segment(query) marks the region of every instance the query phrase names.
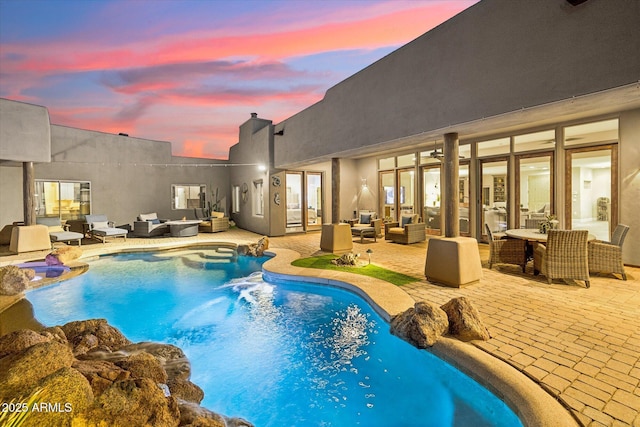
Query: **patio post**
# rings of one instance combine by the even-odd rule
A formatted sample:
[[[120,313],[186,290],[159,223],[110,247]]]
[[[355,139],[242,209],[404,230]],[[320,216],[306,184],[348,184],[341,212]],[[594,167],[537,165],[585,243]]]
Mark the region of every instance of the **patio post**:
[[[340,224],[340,158],[331,158],[332,188],[332,205],[331,216],[332,214],[331,223],[334,224]]]
[[[24,224],[28,226],[36,224],[35,199],[35,189],[34,166],[33,162],[23,162],[23,215]]]
[[[459,220],[459,202],[458,198],[459,188],[459,146],[458,133],[448,133],[444,135],[444,146],[443,150],[444,158],[443,171],[444,169],[444,182],[446,183],[444,187],[444,207],[445,229],[445,237],[457,237],[460,235]]]
[[[331,163],[332,182],[331,209],[331,224],[322,224],[320,247],[322,251],[334,253],[345,253],[349,252],[353,249],[353,245],[350,225],[346,223],[340,223],[340,158],[332,158]]]

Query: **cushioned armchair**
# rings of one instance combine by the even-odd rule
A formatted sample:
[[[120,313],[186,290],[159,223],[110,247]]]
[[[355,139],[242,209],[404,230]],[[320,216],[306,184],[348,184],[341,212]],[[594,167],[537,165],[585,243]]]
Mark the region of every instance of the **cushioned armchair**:
[[[587,288],[590,287],[587,244],[588,238],[588,230],[552,230],[548,230],[548,236],[546,245],[538,244],[534,251],[534,274],[541,273],[546,276],[549,285],[553,279],[565,279],[584,280]]]
[[[391,222],[385,224],[385,240],[390,240],[397,243],[408,244],[424,241],[426,240],[425,223],[420,222],[418,215],[402,215],[400,221],[401,222]]]
[[[492,231],[488,224],[485,224],[485,228],[489,238],[489,246],[490,250],[489,259],[489,269],[491,269],[493,264],[513,264],[521,266],[523,272],[525,272],[527,260],[526,251],[526,241],[519,239],[506,239],[494,238]]]
[[[353,230],[364,229],[369,229],[373,228],[374,230],[375,237],[382,237],[382,219],[377,217],[377,215],[375,212],[371,212],[361,211],[357,220],[352,223],[352,234],[354,234]]]
[[[229,229],[229,218],[224,216],[224,212],[212,212],[210,218],[204,220],[199,224],[198,228],[199,232],[204,232],[209,233],[225,231]]]
[[[123,237],[125,241],[129,230],[114,227],[114,223],[108,220],[108,218],[104,215],[86,215],[85,219],[88,225],[88,232],[90,237],[100,239],[103,243],[106,243],[106,239],[112,237]]]
[[[169,228],[167,224],[164,224],[169,220],[163,219],[158,219],[157,214],[157,213],[140,214],[134,224],[133,235],[139,237],[151,237],[164,235],[165,233],[169,232]]]
[[[624,269],[624,265],[622,261],[622,246],[627,233],[630,227],[622,224],[618,224],[612,236],[611,242],[599,241],[593,241],[588,243],[588,251],[589,273],[609,273],[620,274],[625,281],[626,279],[626,274]]]

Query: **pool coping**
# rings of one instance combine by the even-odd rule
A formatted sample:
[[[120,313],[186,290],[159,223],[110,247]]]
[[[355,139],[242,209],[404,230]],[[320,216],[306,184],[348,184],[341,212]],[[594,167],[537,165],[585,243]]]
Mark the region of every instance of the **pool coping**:
[[[525,427],[576,427],[580,425],[570,413],[560,402],[527,376],[512,366],[479,348],[473,344],[442,336],[439,341],[428,350],[474,379],[504,401],[517,415]],[[263,273],[268,278],[277,278],[338,287],[351,291],[363,298],[382,318],[389,322],[391,317],[413,307],[415,302],[411,296],[397,286],[382,280],[347,272],[299,267],[291,265],[292,261],[300,258],[300,254],[294,250],[282,248],[271,248],[264,253],[272,257],[263,264]],[[107,255],[122,253],[160,251],[193,247],[204,247],[219,246],[237,248],[238,242],[221,241],[177,242],[162,244],[121,247],[105,247],[83,254],[78,261],[89,261]],[[25,297],[23,292],[20,296],[7,298],[0,306],[1,312]]]
[[[503,400],[516,414],[526,427],[555,427],[562,426],[571,427],[580,425],[567,409],[555,398],[527,376],[512,366],[470,343],[466,343],[449,337],[441,337],[429,351],[465,373]],[[416,302],[408,294],[397,286],[382,280],[347,272],[324,270],[293,266],[291,262],[300,258],[300,254],[293,250],[277,248],[265,251],[273,257],[263,264],[263,273],[267,280],[272,279],[298,280],[310,283],[329,285],[352,291],[363,298],[380,315],[388,322],[393,316],[413,307]]]

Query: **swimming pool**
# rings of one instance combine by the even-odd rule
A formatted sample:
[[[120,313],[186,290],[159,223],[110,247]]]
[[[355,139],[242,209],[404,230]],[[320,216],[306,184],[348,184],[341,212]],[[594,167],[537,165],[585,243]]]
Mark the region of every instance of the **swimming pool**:
[[[104,257],[92,262],[88,273],[58,284],[27,292],[39,321],[47,325],[63,324],[73,320],[104,317],[133,341],[154,341],[170,343],[182,348],[192,363],[192,381],[204,389],[205,398],[201,405],[226,415],[243,417],[258,426],[520,426],[520,421],[506,405],[474,381],[426,351],[416,349],[388,332],[390,327],[361,298],[347,291],[325,286],[288,282],[267,283],[257,274],[266,258],[239,257],[235,263],[224,251],[198,249],[172,252],[130,254]]]

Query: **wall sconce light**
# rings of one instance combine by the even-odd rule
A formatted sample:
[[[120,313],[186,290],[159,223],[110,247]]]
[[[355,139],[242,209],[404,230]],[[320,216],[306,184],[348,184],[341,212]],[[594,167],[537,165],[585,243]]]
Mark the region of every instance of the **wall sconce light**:
[[[366,188],[368,187],[367,180],[366,178],[362,178],[361,180],[361,184],[362,188]]]
[[[258,170],[261,172],[265,172],[267,169],[265,165],[263,164],[259,164],[258,166]]]

